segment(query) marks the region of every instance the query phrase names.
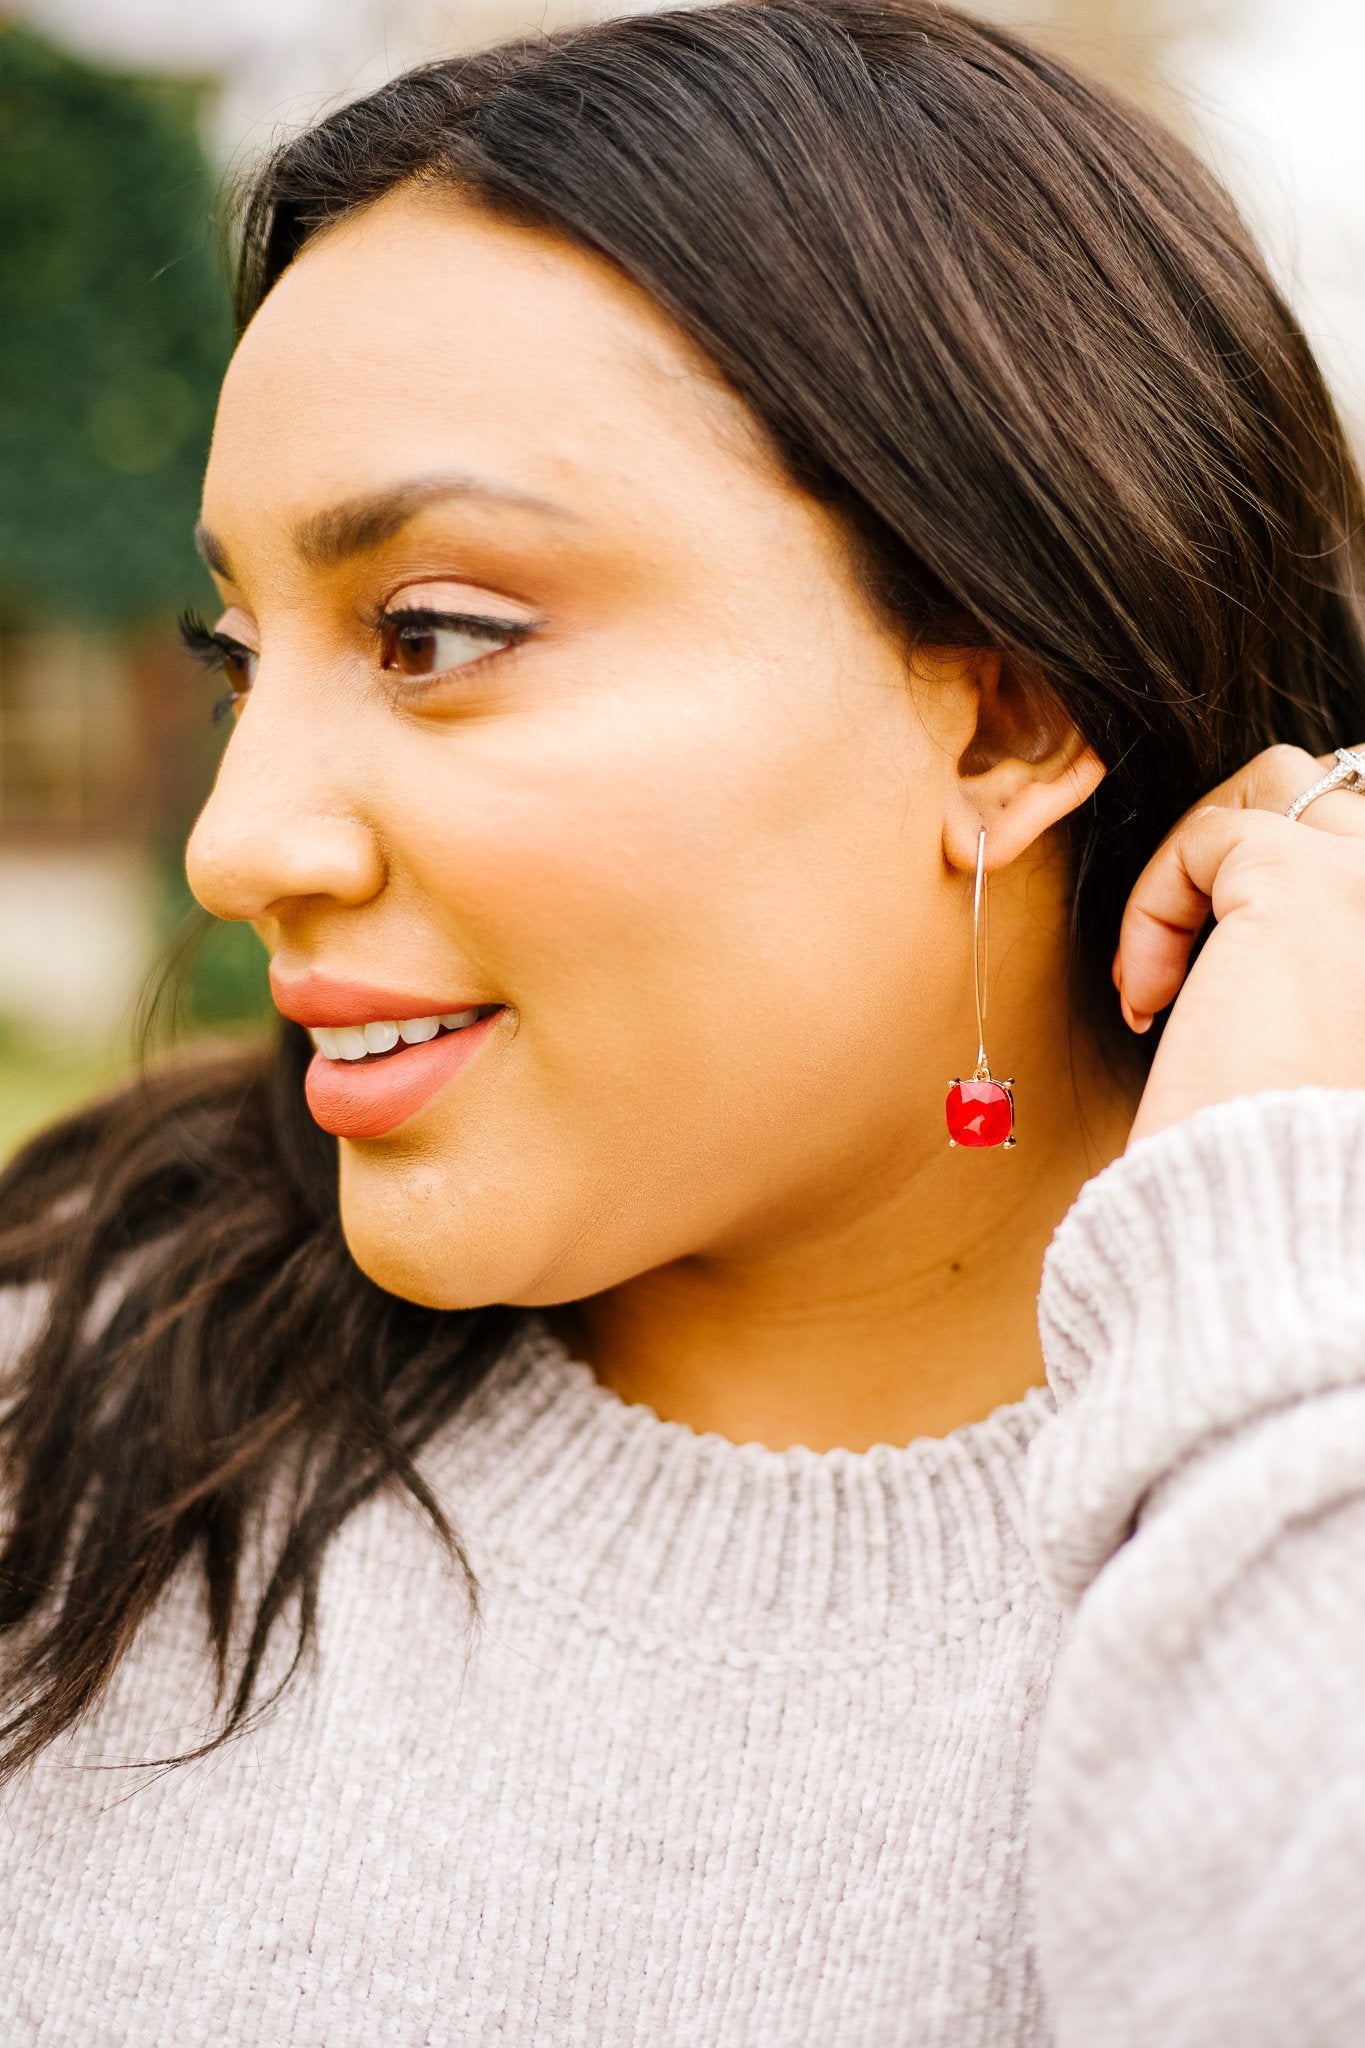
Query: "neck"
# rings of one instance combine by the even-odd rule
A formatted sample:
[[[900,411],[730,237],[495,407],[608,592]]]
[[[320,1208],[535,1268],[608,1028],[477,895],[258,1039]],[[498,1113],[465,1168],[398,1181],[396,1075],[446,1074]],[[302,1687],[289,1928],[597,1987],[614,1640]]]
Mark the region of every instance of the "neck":
[[[1016,1400],[1045,1379],[1034,1308],[1046,1243],[1084,1182],[1124,1149],[1141,1086],[1137,1075],[1121,1076],[1088,1046],[1071,1073],[1061,1034],[1039,1033],[1017,1062],[1024,1133],[1011,1151],[967,1152],[940,1141],[911,1172],[828,1225],[740,1255],[682,1259],[551,1314],[550,1323],[610,1390],[669,1419],[740,1442],[855,1450],[944,1434]]]

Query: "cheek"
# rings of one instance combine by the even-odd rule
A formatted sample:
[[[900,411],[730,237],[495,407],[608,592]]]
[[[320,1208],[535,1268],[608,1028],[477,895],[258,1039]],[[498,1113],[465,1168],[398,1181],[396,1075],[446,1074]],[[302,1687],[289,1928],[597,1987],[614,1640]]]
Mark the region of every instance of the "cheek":
[[[916,1046],[941,1001],[944,903],[936,804],[912,796],[929,773],[906,736],[913,729],[895,700],[800,697],[799,678],[749,673],[620,705],[583,693],[573,716],[471,725],[412,751],[394,785],[406,794],[389,835],[395,872],[431,967],[477,977],[477,992],[515,1008],[519,1027],[486,1085],[439,1100],[420,1129],[387,1148],[381,1172],[353,1161],[346,1225],[358,1255],[385,1285],[415,1295],[459,1217],[458,1287],[485,1298],[570,1298],[692,1249],[846,1160],[861,1171],[904,1123],[906,1099],[916,1097]],[[942,1095],[938,1063],[929,1063],[931,1096]],[[572,1272],[556,1265],[565,1244],[574,1245]]]
[[[915,894],[912,878],[935,853],[932,807],[914,803],[910,791],[925,772],[909,743],[914,729],[901,702],[882,693],[833,690],[794,666],[662,670],[656,653],[637,667],[649,684],[595,680],[536,713],[441,733],[440,744],[405,767],[398,855],[418,900],[463,945],[537,1031],[584,1005],[624,1006],[643,1024],[664,1003],[670,1033],[701,997],[788,1004],[798,992],[816,998],[886,914],[902,919]]]

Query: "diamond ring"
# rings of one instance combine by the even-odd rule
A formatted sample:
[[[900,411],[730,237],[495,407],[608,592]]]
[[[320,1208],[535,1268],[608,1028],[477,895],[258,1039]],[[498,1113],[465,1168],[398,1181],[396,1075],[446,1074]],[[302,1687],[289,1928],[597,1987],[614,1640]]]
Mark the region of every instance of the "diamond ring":
[[[1365,755],[1341,746],[1335,750],[1336,766],[1289,805],[1284,814],[1290,820],[1296,820],[1313,800],[1332,790],[1352,790],[1365,795]]]

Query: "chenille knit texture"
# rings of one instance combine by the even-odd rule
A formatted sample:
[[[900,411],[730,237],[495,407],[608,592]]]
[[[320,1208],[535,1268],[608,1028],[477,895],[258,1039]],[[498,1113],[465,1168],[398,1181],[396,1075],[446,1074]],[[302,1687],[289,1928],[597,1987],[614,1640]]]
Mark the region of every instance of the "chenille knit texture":
[[[318,1656],[255,1732],[186,1767],[135,1768],[205,1736],[210,1698],[198,1583],[188,1568],[144,1630],[92,1720],[44,1754],[0,1800],[0,2043],[12,2048],[780,2048],[1352,2048],[1365,2044],[1365,1092],[1311,1088],[1238,1098],[1139,1141],[1083,1189],[1049,1247],[1038,1305],[1050,1385],[947,1437],[857,1453],[733,1445],[621,1402],[534,1323],[420,1462],[461,1532],[483,1592],[475,1628],[459,1580],[413,1506],[389,1495],[366,1505],[332,1541],[323,1575]]]

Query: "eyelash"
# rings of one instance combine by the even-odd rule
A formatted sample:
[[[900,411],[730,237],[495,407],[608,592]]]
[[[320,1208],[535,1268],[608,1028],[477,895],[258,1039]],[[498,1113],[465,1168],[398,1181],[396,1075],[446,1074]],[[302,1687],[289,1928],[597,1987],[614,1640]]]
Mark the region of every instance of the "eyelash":
[[[403,632],[453,630],[489,643],[491,648],[519,644],[535,630],[531,623],[509,621],[476,614],[448,613],[425,607],[402,607],[391,609],[380,607],[367,618],[366,623],[380,641],[381,665],[387,670],[394,666],[391,660]],[[446,671],[437,671],[425,680],[428,685],[435,684]],[[476,657],[474,661],[459,664],[461,669],[477,665],[484,657]],[[408,681],[415,684],[423,681],[422,677],[408,677]],[[416,695],[423,695],[426,691],[418,689]]]
[[[378,608],[364,621],[380,642],[381,666],[389,667],[388,657],[404,630],[455,630],[489,642],[491,646],[518,644],[535,630],[531,624],[462,613],[446,613],[423,607]],[[224,673],[229,658],[249,659],[253,651],[232,637],[210,629],[200,615],[188,610],[178,620],[180,638],[189,653],[210,672]],[[233,691],[218,699],[211,708],[211,722],[218,723],[248,692]],[[429,680],[439,680],[440,671]]]
[[[209,628],[201,616],[191,610],[187,610],[179,616],[178,629],[182,643],[195,660],[211,673],[224,673],[227,659],[231,656],[249,654],[249,650],[240,643]],[[218,699],[211,708],[210,719],[215,725],[230,710],[241,693],[234,691]]]

